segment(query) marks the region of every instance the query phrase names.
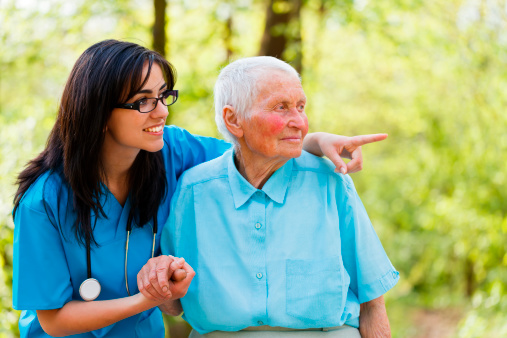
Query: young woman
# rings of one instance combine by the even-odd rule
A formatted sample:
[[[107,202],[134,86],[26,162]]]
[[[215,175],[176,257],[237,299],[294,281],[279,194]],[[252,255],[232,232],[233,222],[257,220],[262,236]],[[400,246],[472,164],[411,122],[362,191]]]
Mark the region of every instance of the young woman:
[[[40,337],[76,335],[83,337],[121,336],[164,337],[164,328],[158,307],[169,314],[179,313],[171,301],[184,296],[194,275],[192,268],[181,259],[159,255],[161,229],[170,214],[169,203],[180,175],[188,168],[217,157],[230,148],[230,144],[220,140],[193,135],[178,127],[165,125],[168,113],[167,106],[177,101],[178,91],[174,90],[175,74],[171,65],[160,55],[136,44],[107,39],[92,46],[80,56],[71,72],[63,93],[56,122],[42,153],[30,162],[18,177],[19,186],[14,199],[14,254],[13,307],[22,310],[19,326],[22,337]],[[350,172],[361,170],[361,144],[386,138],[382,136],[348,138],[318,133],[309,136],[304,147],[321,157],[323,151],[341,168]],[[187,277],[179,281],[170,280],[177,269],[185,270]],[[136,276],[143,267],[151,272],[141,276],[160,282],[152,283]],[[346,167],[338,154],[354,158]]]

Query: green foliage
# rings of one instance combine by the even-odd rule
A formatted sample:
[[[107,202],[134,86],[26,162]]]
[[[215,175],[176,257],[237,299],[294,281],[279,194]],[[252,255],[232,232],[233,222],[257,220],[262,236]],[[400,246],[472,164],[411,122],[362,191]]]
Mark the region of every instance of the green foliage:
[[[387,295],[388,305],[398,317],[419,307],[438,309],[460,307],[463,316],[455,333],[457,337],[501,336],[506,334],[507,310],[507,189],[507,166],[504,157],[507,152],[507,115],[503,113],[507,100],[507,23],[505,9],[500,1],[414,1],[400,0],[388,2],[319,0],[306,0],[301,13],[303,60],[303,84],[309,100],[308,113],[311,129],[349,135],[382,132],[390,133],[388,140],[364,147],[365,170],[353,178],[374,225],[393,263],[401,273],[401,282]],[[126,39],[149,46],[153,11],[149,3],[131,0],[114,1],[98,0],[66,2],[59,0],[41,1],[11,1],[0,3],[1,40],[0,59],[0,243],[0,336],[16,335],[17,312],[11,309],[12,251],[12,221],[10,215],[15,177],[25,163],[40,151],[52,125],[62,88],[74,61],[87,46],[106,38]],[[178,70],[177,88],[182,93],[177,105],[171,107],[170,121],[195,133],[217,136],[212,105],[212,88],[219,69],[228,62],[226,48],[232,48],[233,58],[256,55],[264,26],[265,2],[258,0],[200,1],[172,0],[168,6],[168,58]],[[393,325],[393,336],[410,336],[418,332],[402,328]],[[230,47],[226,46],[227,20],[232,16]]]

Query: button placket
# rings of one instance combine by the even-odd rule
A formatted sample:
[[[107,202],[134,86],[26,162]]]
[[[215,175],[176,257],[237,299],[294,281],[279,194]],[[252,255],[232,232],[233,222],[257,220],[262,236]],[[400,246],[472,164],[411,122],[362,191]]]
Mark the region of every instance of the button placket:
[[[252,277],[255,282],[255,290],[256,298],[253,302],[252,306],[253,310],[253,314],[257,317],[257,325],[265,325],[266,321],[264,320],[267,306],[267,282],[265,274],[266,266],[266,259],[265,255],[266,243],[265,239],[266,233],[266,196],[262,191],[258,190],[254,194],[251,199],[249,207],[250,211],[250,215],[248,227],[250,234],[250,243],[252,252],[251,269]]]

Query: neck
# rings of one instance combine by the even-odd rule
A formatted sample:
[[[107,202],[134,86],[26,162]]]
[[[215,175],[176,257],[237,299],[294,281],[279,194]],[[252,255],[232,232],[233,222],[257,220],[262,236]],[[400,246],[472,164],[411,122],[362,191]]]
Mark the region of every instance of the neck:
[[[253,186],[258,189],[262,189],[264,185],[273,174],[277,170],[283,166],[289,159],[285,158],[269,158],[261,156],[245,151],[241,151],[241,148],[237,148],[235,154],[235,164],[240,174]]]
[[[105,141],[101,153],[101,160],[105,176],[103,179],[104,183],[122,206],[123,206],[127,198],[129,192],[128,179],[129,171],[133,164],[135,159],[139,153],[140,149],[116,149],[119,147],[110,146],[109,142]]]

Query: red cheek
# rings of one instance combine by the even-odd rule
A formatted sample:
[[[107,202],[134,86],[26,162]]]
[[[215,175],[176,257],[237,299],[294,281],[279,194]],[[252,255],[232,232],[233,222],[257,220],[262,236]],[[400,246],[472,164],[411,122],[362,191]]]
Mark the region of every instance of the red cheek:
[[[302,130],[305,135],[307,134],[309,128],[308,119],[305,115],[304,120],[304,129]]]
[[[268,131],[269,130],[270,134],[275,135],[280,134],[278,133],[282,132],[286,125],[286,121],[283,120],[280,116],[272,115],[268,117],[266,117],[265,122],[269,127]]]

